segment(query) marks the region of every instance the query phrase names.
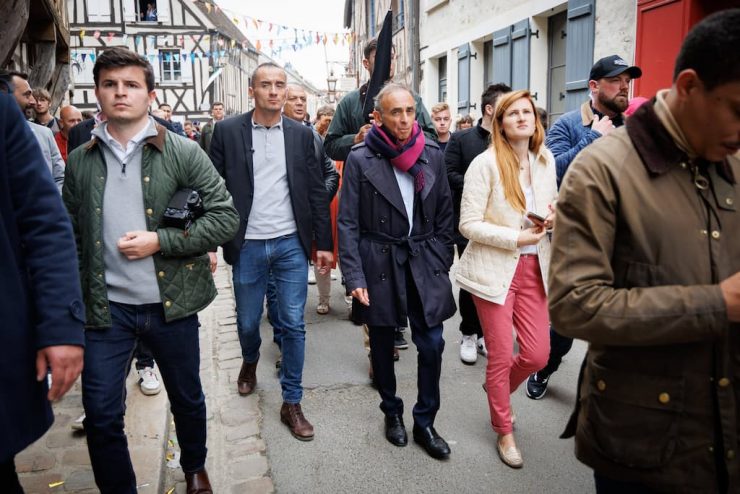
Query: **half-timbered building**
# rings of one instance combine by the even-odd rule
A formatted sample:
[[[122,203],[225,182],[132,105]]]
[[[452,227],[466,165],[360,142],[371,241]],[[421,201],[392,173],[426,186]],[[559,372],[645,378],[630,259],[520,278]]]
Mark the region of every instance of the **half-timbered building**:
[[[69,82],[69,62],[70,58],[69,35],[67,13],[64,7],[64,0],[19,0],[3,4],[6,8],[0,18],[0,66],[13,70],[28,73],[31,87],[48,89],[52,96],[51,111],[58,107],[63,98]]]
[[[157,104],[167,103],[173,108],[173,119],[180,121],[187,119],[203,121],[208,120],[211,103],[218,100],[224,103],[227,114],[236,114],[248,110],[248,76],[257,64],[257,52],[233,23],[218,9],[204,3],[190,0],[66,0],[70,23],[72,82],[70,89],[70,102],[82,110],[94,110],[96,106],[92,68],[99,53],[109,46],[126,46],[147,58],[154,68]]]

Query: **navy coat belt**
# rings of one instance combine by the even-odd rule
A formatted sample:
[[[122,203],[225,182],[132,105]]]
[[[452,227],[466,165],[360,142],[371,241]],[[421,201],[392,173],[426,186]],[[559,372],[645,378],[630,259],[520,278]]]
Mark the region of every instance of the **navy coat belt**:
[[[394,246],[393,253],[395,261],[398,265],[402,265],[408,260],[409,256],[415,257],[419,255],[420,251],[420,244],[434,237],[434,232],[428,232],[424,234],[399,237],[395,237],[382,232],[365,231],[361,233],[361,237],[373,242]]]

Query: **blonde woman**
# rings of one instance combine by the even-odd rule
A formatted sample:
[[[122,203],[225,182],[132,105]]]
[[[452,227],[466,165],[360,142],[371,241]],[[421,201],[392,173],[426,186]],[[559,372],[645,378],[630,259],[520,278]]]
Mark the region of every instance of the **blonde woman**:
[[[550,258],[549,239],[545,232],[553,226],[555,201],[557,196],[555,160],[544,144],[544,132],[529,92],[519,90],[500,96],[493,120],[491,146],[473,160],[465,176],[459,230],[470,242],[461,259],[456,274],[456,281],[464,289],[472,294],[481,323],[489,355],[486,372],[486,384],[492,427],[498,435],[497,450],[503,462],[513,468],[520,468],[524,462],[514,440],[510,402],[510,395],[531,373],[545,366],[549,351],[549,322],[546,298],[546,277]],[[512,326],[516,332],[519,353],[513,357]],[[541,218],[532,218],[528,213],[534,213]]]

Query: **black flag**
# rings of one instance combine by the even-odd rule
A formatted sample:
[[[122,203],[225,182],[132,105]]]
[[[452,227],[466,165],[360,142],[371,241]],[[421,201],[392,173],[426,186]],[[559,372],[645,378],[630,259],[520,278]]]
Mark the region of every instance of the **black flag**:
[[[369,114],[374,110],[374,99],[380,90],[390,77],[390,70],[392,58],[392,20],[393,14],[391,9],[386,14],[378,39],[373,70],[369,83],[363,106],[363,115],[367,123],[370,119]]]

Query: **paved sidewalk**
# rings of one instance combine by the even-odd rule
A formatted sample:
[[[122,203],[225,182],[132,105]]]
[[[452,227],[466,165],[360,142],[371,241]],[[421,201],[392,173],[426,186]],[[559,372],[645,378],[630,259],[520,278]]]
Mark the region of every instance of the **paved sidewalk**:
[[[98,492],[94,482],[84,432],[74,431],[70,428],[71,423],[83,413],[79,380],[61,401],[53,405],[55,421],[50,431],[16,457],[16,467],[26,494],[59,493],[76,493],[85,494]],[[143,494],[153,494],[161,492],[162,474],[162,462],[168,417],[167,397],[164,388],[158,395],[146,396],[139,391],[138,375],[134,369],[127,379],[127,404],[126,429],[132,460],[137,477],[138,491]]]
[[[220,257],[215,279],[219,294],[212,304],[199,314],[201,325],[201,378],[207,401],[208,419],[208,451],[207,470],[215,493],[243,493],[266,494],[274,491],[264,443],[260,430],[262,419],[260,408],[260,396],[256,393],[244,398],[238,395],[235,387],[242,361],[238,338],[230,268]],[[177,464],[178,453],[174,428],[170,423],[170,442],[166,458],[174,468],[166,467],[165,493],[185,493],[184,475]]]
[[[240,397],[236,391],[236,381],[241,363],[241,353],[237,336],[230,268],[221,259],[215,279],[219,294],[212,304],[199,314],[200,323],[201,377],[207,400],[208,420],[208,469],[215,493],[270,493],[274,491],[265,450],[265,444],[260,435],[261,415],[259,409],[259,396]],[[62,493],[97,493],[91,468],[84,432],[74,432],[69,425],[83,413],[79,380],[66,396],[54,405],[55,423],[47,434],[15,458],[22,486],[27,494]],[[179,467],[179,453],[165,390],[154,396],[143,396],[138,387],[138,376],[133,369],[127,381],[127,399],[126,430],[138,485],[138,492],[144,494],[185,493],[184,476]]]

